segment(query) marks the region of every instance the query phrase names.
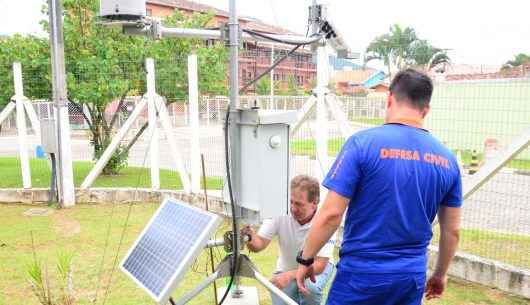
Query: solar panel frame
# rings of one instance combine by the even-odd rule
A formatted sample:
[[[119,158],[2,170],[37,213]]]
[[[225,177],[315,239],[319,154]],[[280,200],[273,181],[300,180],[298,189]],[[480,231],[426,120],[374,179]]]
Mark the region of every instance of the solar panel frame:
[[[220,224],[222,220],[218,215],[200,209],[181,202],[175,199],[166,198],[151,218],[120,263],[120,269],[145,291],[159,304],[166,304],[170,298],[171,294],[185,275],[188,270],[201,251],[206,245],[210,237],[215,231]],[[209,218],[205,226],[200,232],[199,236],[194,237],[194,241],[190,246],[185,256],[182,261],[173,271],[172,275],[165,285],[158,296],[124,266],[133,252],[145,236],[148,231],[157,219],[161,211],[169,204],[176,204]]]

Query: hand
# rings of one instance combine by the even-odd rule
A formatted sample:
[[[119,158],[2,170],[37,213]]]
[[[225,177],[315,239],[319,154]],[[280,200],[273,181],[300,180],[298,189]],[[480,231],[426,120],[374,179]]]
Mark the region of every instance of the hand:
[[[305,287],[305,279],[308,278],[314,283],[316,282],[313,265],[309,266],[299,265],[296,275],[296,279],[299,291],[306,295],[310,295],[310,291]]]
[[[240,234],[243,236],[248,235],[249,237],[249,241],[250,241],[255,233],[255,231],[250,225],[246,225],[241,229]]]
[[[276,274],[271,280],[272,283],[278,288],[283,290],[288,285],[291,280],[293,280],[293,273],[285,272],[277,274]]]
[[[428,300],[441,297],[445,289],[447,282],[447,276],[444,275],[442,276],[435,274],[431,276],[427,282],[425,291],[426,295],[426,297]]]

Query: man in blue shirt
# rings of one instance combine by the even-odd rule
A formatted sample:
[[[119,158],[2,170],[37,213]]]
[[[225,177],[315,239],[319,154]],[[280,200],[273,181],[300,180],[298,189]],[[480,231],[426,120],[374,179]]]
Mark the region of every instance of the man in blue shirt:
[[[441,297],[447,281],[446,274],[457,247],[459,236],[460,208],[462,201],[462,186],[459,168],[454,155],[426,130],[422,128],[424,119],[428,112],[433,86],[430,77],[411,69],[398,72],[391,84],[387,105],[387,116],[384,125],[356,133],[346,142],[323,183],[329,192],[321,208],[315,217],[304,246],[297,259],[299,266],[297,277],[299,289],[305,293],[304,278],[313,278],[311,260],[340,225],[343,214],[347,209],[343,238],[336,275],[327,300],[328,305],[372,304],[377,305],[420,305],[425,290],[427,298]],[[431,225],[437,214],[440,226],[439,256],[436,269],[426,284],[427,247],[432,237]]]

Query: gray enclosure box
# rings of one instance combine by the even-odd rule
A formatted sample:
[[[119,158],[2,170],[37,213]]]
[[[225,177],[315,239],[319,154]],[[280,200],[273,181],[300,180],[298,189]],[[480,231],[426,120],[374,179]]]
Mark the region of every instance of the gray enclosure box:
[[[41,131],[41,141],[42,147],[45,153],[57,153],[57,149],[58,145],[57,144],[56,121],[53,119],[43,119],[40,121]]]
[[[110,20],[123,21],[138,21],[146,16],[146,0],[100,0],[100,17],[106,19]]]
[[[289,200],[289,125],[297,120],[297,111],[276,111],[251,109],[249,110],[240,110],[237,120],[241,141],[231,150],[239,148],[240,157],[235,160],[238,177],[233,173],[236,191],[239,195],[239,204],[243,208],[242,215],[247,221],[252,222],[264,219],[288,214]]]

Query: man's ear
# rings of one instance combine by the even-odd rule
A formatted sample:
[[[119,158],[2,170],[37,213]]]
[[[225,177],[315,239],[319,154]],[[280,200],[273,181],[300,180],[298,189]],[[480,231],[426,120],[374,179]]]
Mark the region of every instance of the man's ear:
[[[394,102],[394,97],[390,91],[387,96],[387,104],[386,106],[388,110]]]
[[[422,118],[425,118],[429,112],[430,110],[430,106],[426,106],[422,111]]]

